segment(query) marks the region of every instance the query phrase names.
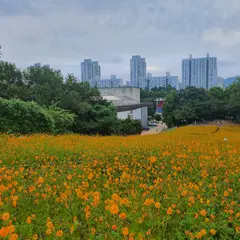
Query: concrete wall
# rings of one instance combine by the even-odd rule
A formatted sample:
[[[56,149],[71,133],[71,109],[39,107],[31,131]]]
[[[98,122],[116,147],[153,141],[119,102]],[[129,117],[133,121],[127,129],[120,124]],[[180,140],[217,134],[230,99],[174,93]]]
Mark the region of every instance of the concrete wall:
[[[120,119],[127,119],[129,115],[132,119],[136,120],[140,120],[142,124],[143,127],[146,127],[148,124],[148,114],[147,107],[141,107],[143,108],[139,108],[131,111],[118,112],[117,115],[117,117]]]
[[[148,107],[142,107],[141,110],[141,120],[143,127],[146,127],[148,124]]]
[[[128,117],[131,113],[131,111],[125,111],[123,112],[118,112],[117,115],[118,118],[123,120],[128,118]]]
[[[128,87],[123,87],[121,88],[103,88],[99,89],[101,95],[112,95],[117,97],[121,99],[122,100],[121,105],[130,105],[140,103],[140,88]]]

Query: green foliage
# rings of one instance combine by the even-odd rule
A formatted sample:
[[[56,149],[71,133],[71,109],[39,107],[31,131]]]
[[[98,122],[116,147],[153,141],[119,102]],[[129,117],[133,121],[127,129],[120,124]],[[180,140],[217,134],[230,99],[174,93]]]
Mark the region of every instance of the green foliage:
[[[15,65],[7,62],[0,62],[0,97],[7,99],[17,98],[26,101],[34,101],[44,107],[45,113],[53,119],[55,124],[54,133],[62,133],[67,131],[71,131],[82,134],[94,134],[109,135],[119,133],[119,122],[117,118],[115,107],[102,98],[98,89],[89,87],[91,86],[87,83],[80,83],[74,76],[70,74],[64,79],[60,71],[55,71],[49,67],[33,66],[29,67],[23,71],[18,70]]]
[[[154,118],[156,121],[161,121],[162,120],[162,116],[160,114],[156,114],[155,113]]]
[[[26,102],[19,100],[14,99],[10,100],[0,98],[0,132],[17,133],[27,134],[34,133],[51,133],[54,129],[54,120],[47,114],[45,112],[37,103],[33,102]]]
[[[229,88],[228,90],[230,95],[228,103],[228,114],[234,118],[237,122],[240,122],[240,79],[237,79]]]
[[[65,133],[70,132],[72,127],[75,123],[76,114],[71,113],[67,110],[65,110],[55,106],[51,106],[48,108],[44,108],[45,113],[54,120],[54,133],[58,134],[61,133]]]
[[[142,130],[142,126],[140,121],[138,120],[133,120],[129,118],[123,120],[119,120],[118,133],[120,135],[134,135],[141,134]]]
[[[27,91],[27,87],[24,85],[22,73],[19,69],[16,68],[15,64],[10,63],[2,61],[0,61],[0,97],[8,99],[15,98],[19,98],[24,99],[26,96]]]
[[[61,98],[63,94],[63,77],[60,71],[56,71],[46,66],[41,67],[31,66],[29,67],[23,71],[23,75],[25,84],[26,87],[27,85],[28,93],[28,100],[33,100],[43,105],[49,106],[56,103],[57,102],[61,101]]]
[[[154,101],[153,106],[149,106],[148,109],[148,116],[154,117],[153,116],[155,115],[156,111],[155,103]]]
[[[208,92],[208,94],[210,98],[212,105],[212,116],[214,116],[214,118],[220,119],[224,119],[224,118],[227,114],[227,102],[228,98],[227,91],[224,91],[224,89],[217,87],[212,87]]]
[[[204,89],[192,87],[189,87],[184,90],[178,91],[172,91],[165,99],[163,110],[163,115],[165,123],[170,127],[177,125],[181,125],[191,123],[196,120],[207,119],[211,118],[212,108],[212,104],[210,98],[207,93]]]

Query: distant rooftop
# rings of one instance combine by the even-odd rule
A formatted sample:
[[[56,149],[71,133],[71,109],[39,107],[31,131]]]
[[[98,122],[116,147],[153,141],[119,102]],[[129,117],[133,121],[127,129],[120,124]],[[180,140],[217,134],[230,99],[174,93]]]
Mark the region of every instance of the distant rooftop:
[[[102,98],[108,101],[121,101],[121,99],[115,96],[111,95],[102,95]]]

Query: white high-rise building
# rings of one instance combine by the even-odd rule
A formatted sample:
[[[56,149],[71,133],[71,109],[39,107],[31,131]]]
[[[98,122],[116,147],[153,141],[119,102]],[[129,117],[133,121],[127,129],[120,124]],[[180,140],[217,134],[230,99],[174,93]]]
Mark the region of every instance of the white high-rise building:
[[[201,88],[208,89],[216,85],[217,81],[217,58],[215,57],[209,57],[209,54],[207,54],[206,58],[192,58],[192,54],[188,59],[183,59],[182,62],[182,87],[185,88],[188,86],[193,86]]]
[[[97,82],[101,79],[101,69],[99,64],[98,61],[93,61],[90,59],[85,59],[84,62],[81,63],[81,78],[82,82],[87,82],[89,83],[91,87],[93,87],[97,86]]]
[[[141,78],[139,81],[139,86],[140,88],[150,90],[156,87],[157,88],[161,87],[166,88],[168,84],[169,85],[178,90],[179,88],[179,81],[177,76],[171,76],[169,72],[168,73],[167,71],[166,76],[154,77],[153,78],[151,74],[146,75],[148,76],[144,78]]]
[[[116,78],[116,75],[111,75],[110,79],[102,79],[98,81],[98,85],[96,85],[100,88],[104,88],[119,87],[123,87],[123,79]]]
[[[130,58],[130,76],[131,86],[138,87],[140,86],[140,81],[142,78],[146,78],[146,63],[145,58],[141,58],[140,54],[135,56],[132,56],[131,60]]]

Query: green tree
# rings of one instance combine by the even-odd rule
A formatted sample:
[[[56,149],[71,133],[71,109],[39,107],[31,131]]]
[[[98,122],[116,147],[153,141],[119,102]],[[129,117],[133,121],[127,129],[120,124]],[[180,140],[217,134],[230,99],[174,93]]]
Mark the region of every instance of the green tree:
[[[228,114],[234,118],[237,122],[240,122],[240,79],[237,79],[229,88],[228,90],[230,95],[227,107],[228,105]]]
[[[22,74],[21,70],[17,69],[15,64],[10,63],[2,61],[0,61],[0,97],[8,99],[13,98],[17,98],[24,99],[24,97],[27,97],[27,88],[25,84],[24,83]]]
[[[201,88],[188,87],[184,90],[178,91],[171,91],[167,96],[164,103],[163,110],[163,115],[165,123],[170,127],[174,125],[178,125],[191,123],[196,120],[205,119],[210,119],[211,117],[212,106],[210,98],[205,90]]]
[[[63,83],[64,79],[60,71],[57,71],[50,68],[46,66],[41,67],[35,66],[31,66],[29,67],[23,71],[24,80],[29,90],[29,100],[33,100],[43,105],[49,106],[57,102],[61,101],[63,87]]]
[[[215,119],[224,119],[227,114],[227,105],[228,97],[226,91],[223,89],[219,87],[212,87],[208,92],[208,94],[210,98],[212,106],[212,118]]]

